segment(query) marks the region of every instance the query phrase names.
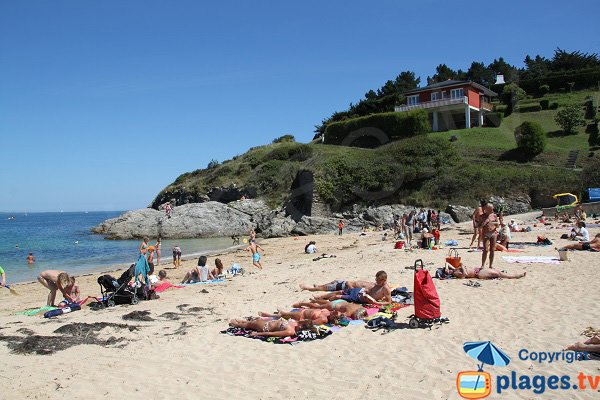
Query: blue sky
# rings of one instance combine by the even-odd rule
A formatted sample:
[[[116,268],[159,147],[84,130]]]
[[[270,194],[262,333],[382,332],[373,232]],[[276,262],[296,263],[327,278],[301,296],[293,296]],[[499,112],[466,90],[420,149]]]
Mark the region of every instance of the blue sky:
[[[387,0],[368,3],[360,1],[223,1],[204,4],[198,1],[5,1],[0,2],[0,141],[3,150],[0,172],[0,211],[119,210],[146,207],[157,193],[182,173],[205,167],[212,158],[221,161],[287,133],[306,143],[312,138],[314,125],[405,70],[413,70],[425,81],[439,63],[466,70],[473,60],[488,63],[500,56],[520,67],[526,54],[551,57],[555,48],[593,52],[600,51],[599,6],[596,1],[430,1],[406,2]]]

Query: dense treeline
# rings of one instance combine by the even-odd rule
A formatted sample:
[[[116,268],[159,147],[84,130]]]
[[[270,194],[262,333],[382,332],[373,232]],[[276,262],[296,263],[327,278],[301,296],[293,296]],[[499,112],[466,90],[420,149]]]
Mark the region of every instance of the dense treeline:
[[[436,73],[432,76],[427,78],[427,85],[451,79],[474,81],[497,91],[500,89],[494,86],[496,75],[503,75],[506,83],[516,83],[529,94],[542,94],[552,91],[582,89],[596,85],[600,78],[600,59],[596,53],[589,54],[578,51],[568,52],[557,47],[552,58],[548,59],[539,55],[532,57],[527,55],[524,60],[525,68],[518,68],[508,63],[501,57],[486,65],[482,62],[473,61],[467,70],[453,70],[445,64],[441,64],[436,67]],[[389,80],[380,88],[375,91],[370,89],[358,103],[350,105],[346,111],[336,112],[315,127],[315,138],[323,134],[329,124],[376,113],[391,112],[396,104],[402,104],[405,100],[402,93],[419,87],[421,80],[411,71],[403,71],[393,80]]]

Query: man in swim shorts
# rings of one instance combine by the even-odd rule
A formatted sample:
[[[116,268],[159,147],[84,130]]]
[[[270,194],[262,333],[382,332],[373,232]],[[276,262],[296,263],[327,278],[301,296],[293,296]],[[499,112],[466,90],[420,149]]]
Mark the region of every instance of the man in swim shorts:
[[[328,283],[320,285],[314,285],[310,286],[302,283],[299,285],[302,290],[313,291],[325,291],[329,292],[340,291],[351,288],[370,288],[374,286],[374,282],[362,281],[353,281],[335,280]]]
[[[249,245],[245,250],[246,251],[250,251],[252,254],[253,265],[258,268],[262,270],[263,268],[260,262],[261,256],[259,252],[259,250],[265,251],[264,250],[264,249],[258,245],[254,239],[251,239]]]
[[[558,249],[559,251],[570,250],[596,251],[600,252],[600,233],[597,233],[592,241],[586,242],[580,242],[568,245],[562,248]]]

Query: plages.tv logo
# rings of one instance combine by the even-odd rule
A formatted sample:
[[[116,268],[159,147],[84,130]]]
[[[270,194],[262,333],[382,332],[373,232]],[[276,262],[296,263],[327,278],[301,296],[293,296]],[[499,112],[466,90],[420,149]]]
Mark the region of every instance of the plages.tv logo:
[[[456,381],[457,390],[460,396],[467,399],[481,399],[487,397],[491,394],[492,388],[491,375],[483,370],[483,364],[498,366],[507,366],[510,362],[510,358],[490,341],[484,341],[482,342],[470,342],[464,343],[463,348],[467,354],[482,363],[478,367],[478,371],[463,371],[458,373]]]

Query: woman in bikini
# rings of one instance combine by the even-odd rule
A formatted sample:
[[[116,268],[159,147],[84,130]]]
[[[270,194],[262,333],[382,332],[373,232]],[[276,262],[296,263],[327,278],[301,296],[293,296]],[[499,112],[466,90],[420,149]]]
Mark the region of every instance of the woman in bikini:
[[[211,273],[216,280],[217,278],[217,277],[223,274],[223,271],[224,267],[221,260],[218,258],[216,259],[215,260],[215,267],[211,272]]]
[[[481,219],[484,213],[483,209],[485,205],[482,201],[481,204],[474,212],[472,216],[472,220],[474,232],[471,242],[469,247],[472,247],[475,240],[477,237],[477,248],[479,248],[482,237],[481,233],[482,223]]]
[[[261,317],[257,317],[249,320],[243,319],[230,319],[229,326],[241,328],[252,331],[249,336],[284,337],[296,335],[297,330],[300,329],[310,328],[312,324],[307,320],[299,322],[293,319],[287,320],[285,318],[271,319],[265,319]]]
[[[325,309],[339,314],[355,320],[363,319],[367,317],[367,311],[361,304],[351,303],[341,299],[332,301],[317,299],[312,299],[311,302],[300,302],[293,305],[293,307],[300,308]]]
[[[481,268],[484,268],[489,251],[489,268],[492,268],[496,246],[496,241],[498,233],[497,230],[499,226],[499,221],[497,216],[494,212],[492,203],[487,203],[484,209],[484,213],[480,220],[483,220],[481,231],[483,248]]]
[[[301,310],[288,312],[279,310],[275,313],[259,312],[260,317],[281,317],[287,319],[292,319],[297,321],[310,320],[314,325],[318,325],[335,322],[338,313],[327,309],[322,309],[302,308]]]
[[[518,274],[509,274],[490,268],[470,268],[461,263],[458,268],[454,268],[451,266],[447,265],[444,272],[448,275],[452,275],[456,278],[461,279],[494,279],[498,278],[513,279],[518,279],[526,276],[526,272]]]
[[[149,247],[148,242],[149,242],[149,238],[148,237],[144,237],[139,249],[141,254],[146,255],[147,248]]]

